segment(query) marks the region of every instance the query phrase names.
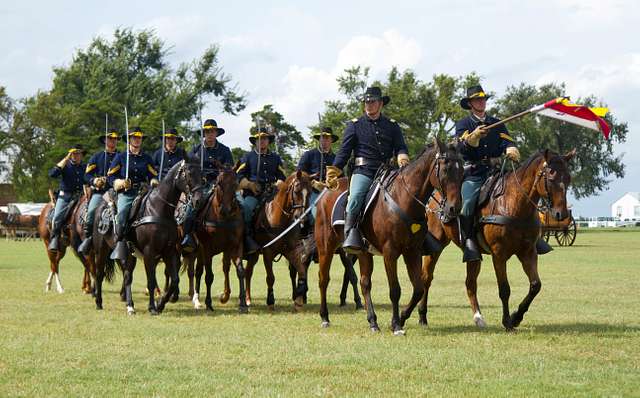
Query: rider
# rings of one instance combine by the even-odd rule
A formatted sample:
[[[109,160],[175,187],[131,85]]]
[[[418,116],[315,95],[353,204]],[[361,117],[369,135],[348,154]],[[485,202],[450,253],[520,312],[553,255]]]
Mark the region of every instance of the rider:
[[[361,209],[367,192],[379,167],[396,155],[398,166],[403,167],[409,163],[408,152],[401,129],[396,121],[387,117],[381,113],[383,106],[390,102],[390,96],[383,96],[380,87],[368,87],[362,99],[365,112],[360,118],[353,119],[348,123],[343,136],[342,145],[336,156],[332,166],[327,166],[327,186],[332,187],[336,186],[341,170],[347,163],[353,151],[355,159],[355,168],[351,178],[345,220],[343,248],[349,252],[356,253],[362,250],[363,244],[361,234],[355,226],[358,215]]]
[[[162,134],[164,138],[164,149],[160,148],[156,150],[152,157],[155,169],[160,173],[160,180],[164,179],[168,172],[173,166],[186,158],[186,153],[184,149],[177,147],[177,144],[181,143],[184,139],[183,137],[178,135],[176,128],[171,128]]]
[[[193,159],[200,159],[202,151],[203,161],[202,160],[203,169],[203,175],[206,181],[205,188],[205,197],[209,196],[218,175],[218,169],[214,164],[215,160],[225,166],[233,167],[233,159],[231,151],[228,147],[219,142],[217,138],[224,134],[225,130],[217,126],[217,122],[213,119],[206,119],[203,125],[204,139],[204,148],[201,143],[193,147],[189,155]],[[185,212],[185,220],[183,225],[184,235],[181,245],[185,252],[192,252],[196,247],[196,243],[192,235],[194,229],[196,212],[190,202],[188,201]],[[206,200],[201,203],[206,203]]]
[[[114,128],[108,134],[99,136],[99,140],[104,147],[104,150],[96,153],[90,158],[85,171],[85,183],[92,188],[92,194],[88,204],[86,221],[84,225],[85,238],[79,247],[78,252],[85,255],[89,253],[92,239],[92,235],[96,209],[102,200],[103,195],[110,187],[107,181],[107,172],[110,165],[116,155],[116,148],[120,135]]]
[[[64,224],[65,218],[68,213],[70,205],[81,196],[83,188],[84,180],[85,166],[82,162],[83,157],[86,153],[82,145],[78,144],[70,148],[65,157],[56,164],[49,172],[49,176],[52,178],[62,177],[59,188],[59,193],[55,205],[52,227],[51,239],[47,249],[53,252],[59,251],[59,237]]]
[[[481,187],[489,175],[492,168],[492,158],[499,158],[503,153],[511,160],[516,161],[520,160],[520,154],[507,130],[504,124],[487,130],[485,126],[498,122],[500,120],[486,114],[486,104],[491,95],[486,94],[480,85],[468,87],[466,97],[461,99],[460,104],[462,108],[470,111],[469,115],[456,123],[455,135],[459,140],[459,148],[465,161],[464,178],[461,189],[463,205],[459,218],[462,237],[463,251],[463,262],[482,260],[481,255],[474,237],[474,213]]]
[[[138,194],[142,183],[149,182],[152,187],[157,186],[159,182],[156,178],[158,174],[154,166],[153,161],[150,156],[142,151],[142,142],[145,137],[143,132],[139,127],[135,127],[128,133],[129,139],[128,179],[126,174],[127,166],[127,152],[122,152],[118,153],[113,160],[107,173],[109,182],[118,194],[117,205],[117,212],[115,233],[117,242],[116,246],[112,253],[111,258],[117,260],[126,261],[129,251],[125,241],[127,229],[126,225],[131,207],[134,200]]]
[[[282,164],[282,160],[278,154],[269,151],[268,146],[275,140],[275,136],[262,126],[249,139],[254,149],[244,154],[236,171],[239,179],[239,188],[241,192],[236,195],[242,207],[245,226],[244,250],[245,254],[251,254],[258,250],[259,246],[253,238],[252,220],[255,210],[267,188],[274,183],[278,185],[286,179],[285,173]]]
[[[298,163],[297,169],[310,174],[313,178],[311,183],[313,188],[310,198],[310,203],[314,204],[319,194],[325,187],[323,183],[325,180],[327,165],[332,165],[335,159],[335,155],[331,149],[331,144],[339,140],[338,136],[334,134],[331,127],[322,127],[320,132],[313,134],[313,138],[318,140],[318,147],[304,152]],[[315,205],[311,211],[312,216],[311,221],[312,226],[317,210]]]

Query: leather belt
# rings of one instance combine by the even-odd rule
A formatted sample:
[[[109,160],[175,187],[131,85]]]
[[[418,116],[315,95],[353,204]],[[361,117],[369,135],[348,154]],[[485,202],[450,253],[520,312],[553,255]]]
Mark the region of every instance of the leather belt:
[[[355,160],[355,166],[359,166],[372,165],[378,164],[379,165],[383,163],[382,161],[377,160],[373,159],[369,159],[362,157],[356,157]]]

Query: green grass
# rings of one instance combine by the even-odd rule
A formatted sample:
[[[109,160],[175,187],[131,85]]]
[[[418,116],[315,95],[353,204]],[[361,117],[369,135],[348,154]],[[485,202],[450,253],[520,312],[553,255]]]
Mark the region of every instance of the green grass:
[[[254,306],[248,315],[238,315],[235,298],[223,306],[216,302],[214,313],[193,310],[185,295],[158,317],[148,316],[143,288],[146,279],[140,263],[134,277],[134,297],[138,314],[129,318],[118,297],[121,275],[113,285],[105,284],[104,311],[96,311],[92,299],[80,292],[81,266],[73,256],[65,257],[60,270],[66,293],[43,292],[48,266],[41,242],[0,242],[0,396],[242,396],[305,396],[309,395],[352,396],[422,395],[437,396],[535,396],[638,396],[640,392],[640,281],[640,231],[630,232],[579,233],[574,247],[559,248],[539,260],[543,287],[517,333],[506,333],[500,326],[501,309],[492,267],[486,260],[479,280],[479,297],[489,328],[480,331],[474,327],[464,288],[464,271],[458,250],[448,248],[441,259],[431,293],[429,329],[418,326],[416,312],[408,322],[406,337],[393,337],[388,329],[390,309],[386,279],[379,258],[374,272],[373,291],[382,333],[370,333],[364,311],[337,307],[342,267],[334,261],[330,291],[331,328],[321,330],[318,309],[317,264],[312,267],[310,279],[310,303],[301,314],[292,313],[288,273],[284,262],[276,264],[276,312],[266,311],[264,268],[259,266],[254,276]],[[526,293],[529,284],[518,263],[510,261],[513,309]],[[403,264],[401,268],[404,304],[408,298],[409,286]],[[220,292],[222,281],[218,259],[214,292]],[[232,276],[233,297],[237,297],[237,280]],[[186,274],[181,281],[181,290],[186,293]]]

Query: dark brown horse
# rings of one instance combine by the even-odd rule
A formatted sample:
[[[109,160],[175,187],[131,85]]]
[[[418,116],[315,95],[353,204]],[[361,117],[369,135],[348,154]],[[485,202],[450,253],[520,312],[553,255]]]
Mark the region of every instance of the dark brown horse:
[[[231,261],[234,265],[239,282],[239,312],[247,312],[244,268],[242,262],[243,240],[243,228],[242,211],[235,195],[238,185],[235,170],[218,165],[219,172],[213,191],[207,203],[197,218],[196,236],[199,242],[197,255],[198,261],[195,270],[195,290],[193,286],[194,269],[194,256],[186,256],[185,261],[189,276],[190,293],[195,308],[201,308],[199,297],[202,272],[205,271],[206,294],[205,303],[207,309],[213,310],[212,303],[211,288],[214,278],[212,267],[213,256],[223,253],[224,291],[220,298],[221,303],[226,303],[230,297],[229,272]]]
[[[127,236],[128,240],[133,243],[136,256],[143,257],[147,279],[147,290],[150,291],[148,309],[151,314],[157,314],[163,311],[166,304],[176,291],[179,283],[179,255],[176,249],[177,235],[174,212],[181,193],[190,194],[196,206],[202,195],[201,177],[199,165],[186,161],[182,161],[172,167],[159,186],[151,191],[141,205]],[[114,206],[103,202],[96,211],[96,220],[94,224],[93,245],[96,256],[96,308],[102,310],[102,281],[105,276],[113,275],[113,262],[109,261],[109,253],[115,245],[115,241],[112,227],[104,235],[99,232],[104,206]],[[124,290],[128,315],[135,313],[131,289],[132,280],[137,258],[130,253],[126,262],[120,265],[123,270]],[[169,270],[171,284],[157,304],[153,293],[158,285],[156,278],[156,267],[161,258]]]
[[[286,229],[292,222],[301,217],[309,203],[311,189],[311,180],[308,174],[298,171],[289,176],[277,189],[275,197],[260,208],[254,222],[255,240],[259,245],[264,246]],[[266,271],[267,293],[267,306],[272,310],[275,304],[273,289],[275,279],[273,272],[273,262],[276,256],[281,254],[296,268],[299,277],[294,304],[296,310],[301,309],[304,303],[304,295],[308,289],[306,270],[299,253],[300,229],[298,225],[270,246],[261,250]],[[254,266],[258,260],[259,253],[254,253],[246,257],[247,265],[245,269],[246,289],[246,299],[247,305],[251,305],[251,280]]]
[[[504,176],[504,193],[496,198],[491,197],[479,210],[480,215],[486,222],[481,221],[478,237],[483,253],[491,255],[498,284],[499,294],[503,309],[502,324],[508,331],[519,325],[533,300],[542,288],[538,272],[538,257],[535,246],[540,233],[540,227],[538,217],[538,204],[541,198],[547,201],[553,216],[559,220],[570,216],[567,207],[566,194],[571,179],[568,167],[568,163],[575,154],[574,150],[562,156],[551,151],[546,150],[534,154],[518,169]],[[517,256],[529,281],[529,292],[520,304],[517,311],[510,315],[509,310],[510,286],[507,277],[506,262],[513,255]],[[429,230],[444,248],[451,241],[460,246],[458,226],[454,219],[450,222],[442,223],[436,210],[438,198],[434,198],[429,204],[427,215]],[[477,297],[477,280],[481,265],[481,261],[467,262],[466,288],[476,326],[485,327],[485,321],[480,310]],[[433,277],[436,264],[442,250],[423,258],[423,272],[425,276],[425,291],[419,307],[420,324],[428,325],[427,315],[428,293]]]
[[[452,216],[456,216],[461,206],[460,189],[463,170],[461,158],[454,144],[446,145],[437,140],[434,144],[424,149],[411,164],[402,169],[388,187],[381,187],[370,208],[359,223],[362,232],[369,244],[381,252],[384,260],[393,309],[391,325],[394,334],[404,334],[403,325],[422,296],[423,292],[423,282],[421,278],[421,263],[422,245],[425,235],[424,215],[425,203],[435,189],[441,190],[446,198],[445,211]],[[341,178],[339,182],[339,188],[323,196],[318,203],[315,231],[316,242],[319,256],[319,281],[321,302],[320,313],[323,328],[330,325],[326,296],[332,259],[336,249],[343,239],[343,227],[333,229],[331,216],[334,205],[339,195],[348,189],[348,178]],[[358,254],[361,288],[367,310],[367,318],[372,331],[380,331],[371,297],[371,276],[373,269],[373,254],[363,252]],[[399,301],[401,292],[397,272],[397,260],[400,255],[403,256],[413,288],[413,292],[409,303],[402,313],[399,312]],[[404,214],[402,215],[391,206],[392,201]],[[409,224],[407,220],[416,220]]]
[[[58,252],[49,251],[48,247],[50,239],[51,229],[49,213],[54,211],[55,202],[50,202],[45,205],[42,210],[38,222],[38,232],[44,244],[50,264],[50,272],[45,283],[45,292],[50,290],[53,279],[55,279],[58,293],[63,293],[64,289],[60,280],[59,273],[59,264],[66,253],[66,249],[70,246],[73,252],[83,265],[84,271],[82,286],[82,291],[88,294],[92,293],[91,278],[95,271],[95,265],[93,260],[93,256],[84,256],[78,253],[77,249],[83,237],[81,234],[82,228],[81,218],[83,209],[85,209],[87,204],[87,198],[84,194],[69,212],[64,226],[61,231],[60,248]],[[52,193],[50,198],[53,200]]]

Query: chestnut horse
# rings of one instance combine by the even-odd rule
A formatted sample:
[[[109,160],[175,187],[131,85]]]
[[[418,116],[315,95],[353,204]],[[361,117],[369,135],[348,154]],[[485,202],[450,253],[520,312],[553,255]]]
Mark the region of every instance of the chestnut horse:
[[[196,206],[202,195],[202,189],[199,165],[183,160],[172,167],[158,187],[152,190],[141,204],[135,220],[129,228],[127,238],[133,243],[136,255],[142,257],[144,261],[149,296],[148,311],[153,315],[160,313],[177,289],[179,281],[179,255],[176,249],[177,239],[177,229],[174,216],[175,209],[181,193],[190,194]],[[115,240],[112,227],[104,236],[98,231],[103,213],[104,206],[114,206],[105,202],[98,207],[94,227],[93,249],[96,254],[96,280],[95,299],[97,309],[102,309],[102,278],[113,274],[113,263],[108,257],[115,244]],[[131,287],[136,258],[130,253],[126,261],[120,265],[123,270],[124,290],[128,315],[135,313]],[[156,267],[161,258],[169,270],[171,284],[157,304],[153,293],[157,288]]]
[[[78,201],[70,211],[66,219],[60,235],[60,250],[57,252],[49,251],[48,248],[51,233],[49,219],[49,214],[55,206],[52,193],[50,193],[51,201],[45,205],[41,211],[38,222],[38,232],[44,244],[50,264],[50,272],[45,283],[45,292],[50,290],[53,279],[56,281],[58,293],[63,293],[64,289],[60,280],[59,273],[59,263],[65,255],[67,247],[71,246],[73,252],[83,265],[84,271],[82,286],[82,291],[87,294],[92,293],[91,278],[95,271],[95,265],[92,256],[84,256],[78,253],[77,249],[83,238],[82,233],[81,214],[87,203],[87,199],[86,195],[81,196]]]
[[[496,198],[491,197],[479,210],[480,216],[487,217],[486,222],[481,222],[477,237],[484,254],[491,254],[498,285],[499,293],[503,309],[502,324],[508,330],[512,330],[519,325],[532,302],[541,289],[541,283],[538,273],[538,257],[535,246],[540,233],[540,227],[538,217],[538,202],[542,199],[548,202],[553,216],[559,220],[564,219],[570,215],[567,206],[566,195],[571,179],[568,167],[568,163],[575,154],[575,149],[562,156],[547,149],[534,154],[520,167],[504,176],[504,193]],[[520,304],[517,311],[510,315],[509,310],[510,289],[506,267],[507,261],[513,255],[517,256],[529,281],[529,292]],[[446,223],[441,222],[436,210],[438,197],[430,201],[427,213],[428,229],[441,244],[442,249],[452,241],[460,247],[458,226],[454,219]],[[466,289],[476,325],[484,328],[485,324],[477,298],[477,280],[481,265],[480,261],[467,262]],[[425,276],[425,291],[419,307],[420,324],[428,325],[427,314],[428,294],[437,262],[442,250],[423,257],[423,272]]]
[[[275,197],[264,205],[259,207],[258,213],[254,220],[254,239],[259,245],[264,246],[281,233],[303,214],[309,203],[311,188],[311,180],[308,174],[301,171],[297,171],[289,176],[277,189]],[[273,262],[275,257],[281,254],[296,268],[299,277],[293,306],[297,310],[301,309],[304,303],[304,294],[308,291],[306,270],[299,252],[300,226],[297,225],[277,241],[268,247],[260,250],[266,270],[267,294],[266,302],[269,309],[273,309],[275,302],[273,287],[275,280],[273,272]],[[247,305],[251,305],[251,280],[254,266],[258,260],[259,253],[254,253],[246,256],[247,264],[245,269],[246,289],[246,299]]]
[[[212,194],[207,203],[197,218],[196,236],[199,242],[197,255],[198,261],[195,271],[195,290],[193,285],[194,273],[194,261],[196,256],[192,254],[184,257],[183,267],[188,268],[189,280],[189,293],[192,297],[192,301],[196,309],[201,308],[201,304],[199,300],[200,286],[203,268],[205,272],[206,293],[205,304],[207,309],[213,310],[212,303],[211,288],[214,278],[212,267],[213,256],[223,253],[224,291],[220,298],[221,303],[226,303],[230,297],[231,291],[229,283],[229,276],[230,262],[234,263],[239,281],[239,311],[243,313],[247,312],[244,268],[242,264],[243,239],[243,227],[242,210],[235,196],[238,184],[235,171],[231,168],[224,167],[219,164],[219,171]]]
[[[404,335],[404,324],[423,294],[423,282],[421,278],[421,253],[426,230],[424,219],[425,203],[435,189],[441,190],[446,198],[445,212],[455,217],[461,208],[460,188],[463,172],[462,158],[453,143],[446,145],[436,139],[434,144],[427,146],[412,163],[400,170],[391,184],[387,187],[381,186],[369,209],[359,223],[364,238],[383,255],[393,309],[391,328],[395,335]],[[348,189],[348,178],[340,178],[338,190],[328,192],[319,200],[315,228],[315,235],[319,258],[319,281],[321,302],[320,313],[323,328],[330,325],[326,296],[332,259],[337,247],[343,240],[343,228],[332,228],[332,213],[335,202],[340,194]],[[377,332],[379,328],[371,297],[371,277],[373,269],[373,256],[368,252],[358,253],[361,289],[364,297],[370,329]],[[400,255],[403,256],[412,285],[413,291],[410,301],[400,315],[399,302],[401,291],[397,273],[397,260]],[[397,207],[394,211],[391,202]],[[407,220],[413,220],[410,226]]]

